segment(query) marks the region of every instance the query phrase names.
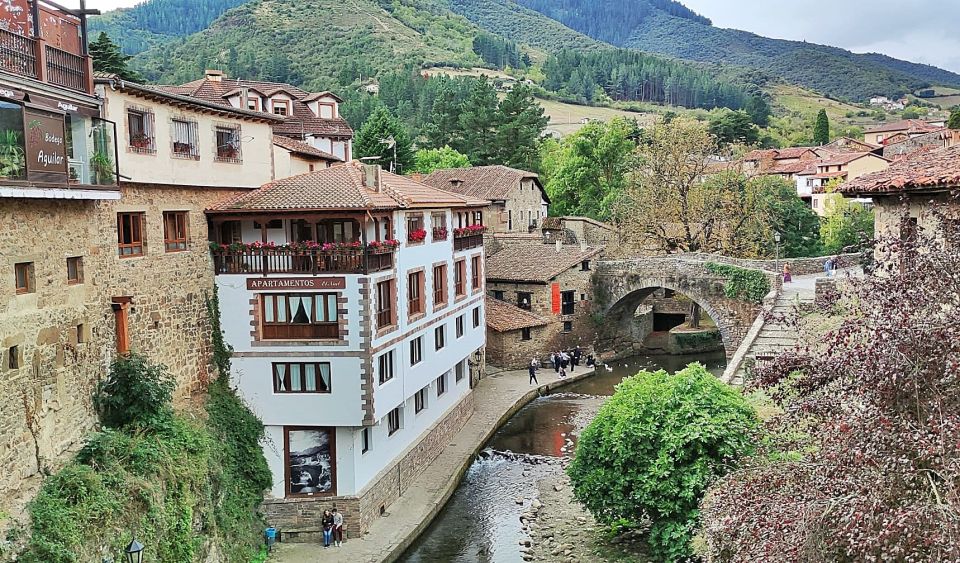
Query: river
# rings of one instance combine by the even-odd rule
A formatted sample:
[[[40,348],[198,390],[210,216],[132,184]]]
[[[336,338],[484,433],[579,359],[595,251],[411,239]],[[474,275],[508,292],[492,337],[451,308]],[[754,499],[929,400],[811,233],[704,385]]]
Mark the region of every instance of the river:
[[[719,377],[727,363],[722,352],[714,354],[686,356],[639,356],[617,361],[611,372],[602,368],[594,375],[536,399],[522,409],[497,431],[485,447],[496,451],[533,455],[539,464],[498,455],[476,459],[448,503],[431,525],[399,560],[405,563],[523,563],[517,544],[526,537],[519,520],[523,507],[516,500],[536,496],[538,481],[562,471],[559,460],[572,446],[576,433],[589,421],[604,398],[612,395],[618,382],[642,369],[665,369],[672,372],[698,360]],[[541,369],[540,381],[553,376],[552,370]]]

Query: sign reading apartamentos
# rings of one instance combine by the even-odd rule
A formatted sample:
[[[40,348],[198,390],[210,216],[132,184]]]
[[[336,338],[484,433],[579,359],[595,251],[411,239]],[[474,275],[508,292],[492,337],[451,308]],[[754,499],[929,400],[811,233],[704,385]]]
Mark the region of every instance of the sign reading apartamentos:
[[[346,285],[346,279],[343,277],[326,277],[322,278],[310,277],[305,278],[247,278],[247,290],[319,290],[344,289]]]

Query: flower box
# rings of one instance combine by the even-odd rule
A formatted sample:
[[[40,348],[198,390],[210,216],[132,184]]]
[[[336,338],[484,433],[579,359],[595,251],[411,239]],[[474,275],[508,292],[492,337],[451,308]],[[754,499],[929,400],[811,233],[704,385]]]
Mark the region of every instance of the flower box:
[[[448,236],[448,231],[446,227],[434,227],[432,233],[432,237],[434,241],[446,240]]]
[[[481,235],[487,231],[487,227],[483,225],[469,225],[469,226],[461,228],[454,229],[454,238],[470,237],[469,236]]]
[[[408,234],[408,242],[423,242],[425,239],[427,234],[426,230],[422,229],[411,231]]]

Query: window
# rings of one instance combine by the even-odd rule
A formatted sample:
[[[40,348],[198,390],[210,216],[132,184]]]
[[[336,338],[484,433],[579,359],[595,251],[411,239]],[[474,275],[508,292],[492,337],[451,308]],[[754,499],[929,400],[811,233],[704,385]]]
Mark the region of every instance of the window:
[[[145,214],[141,212],[135,212],[131,213],[118,213],[118,250],[120,257],[141,256],[144,254],[144,242],[142,234],[143,226],[145,218]]]
[[[330,363],[272,363],[274,393],[331,393]]]
[[[461,338],[464,334],[464,317],[465,316],[461,315],[456,318],[455,324],[456,338]]]
[[[512,232],[512,210],[508,210],[508,230]]]
[[[198,124],[194,121],[179,119],[171,119],[172,156],[176,158],[182,158],[200,160],[199,145]]]
[[[299,339],[322,338],[339,338],[337,294],[329,293],[318,294],[300,293],[291,294],[261,294],[262,307],[263,339]]]
[[[517,292],[517,306],[522,309],[531,310],[532,298],[532,294],[529,292]]]
[[[475,256],[471,258],[471,272],[472,278],[471,283],[474,290],[480,289],[481,285],[481,261],[479,256]]]
[[[8,353],[8,368],[12,370],[20,368],[19,346],[10,346]]]
[[[188,212],[182,211],[168,211],[163,213],[164,235],[165,252],[174,252],[187,250],[188,216]]]
[[[493,294],[494,299],[500,300],[504,300],[504,291],[502,290],[495,290],[494,289]]]
[[[33,293],[35,291],[34,272],[34,262],[14,263],[15,277],[15,286],[17,294]]]
[[[322,103],[318,103],[318,107],[319,117],[323,119],[331,119],[336,116],[335,105],[331,103],[324,103],[320,102]]]
[[[581,270],[584,271],[589,271],[590,269],[590,260],[583,260],[581,264]]]
[[[436,379],[437,395],[439,397],[446,393],[447,389],[447,373],[444,373]]]
[[[566,315],[571,315],[575,313],[575,299],[576,295],[575,291],[563,291],[561,294],[561,303],[562,305],[561,314]]]
[[[563,332],[567,333],[572,332],[573,328],[572,321],[564,321],[563,326]]]
[[[83,283],[83,276],[82,257],[69,257],[66,259],[67,277],[67,281],[69,285],[74,285]]]
[[[397,432],[400,428],[401,414],[401,410],[399,406],[389,412],[387,417],[388,421],[388,435],[392,435]]]
[[[219,125],[214,127],[215,137],[215,160],[219,162],[233,162],[237,163],[242,162],[241,151],[241,135],[239,126],[221,126]]]
[[[413,242],[417,243],[425,241],[426,233],[423,227],[423,216],[419,214],[413,215],[407,214],[407,238],[408,242]]]
[[[395,280],[389,280],[377,283],[377,322],[378,330],[395,325],[395,317],[393,305],[394,288]]]
[[[370,450],[371,446],[371,436],[369,428],[363,428],[361,432],[361,440],[362,444],[361,453],[366,453]]]
[[[473,327],[477,329],[480,325],[480,307],[475,307],[472,312],[473,322]]]
[[[259,98],[255,97],[251,97],[247,99],[247,109],[251,111],[260,111],[260,102]]]
[[[448,235],[448,230],[446,226],[446,214],[442,212],[435,212],[431,214],[432,238],[435,241],[439,241],[446,240]]]
[[[87,337],[85,333],[85,325],[81,323],[76,326],[76,344],[82,344],[87,341]]]
[[[441,325],[436,327],[434,333],[435,346],[435,350],[439,351],[445,347],[445,325]]]
[[[414,399],[415,405],[415,413],[419,413],[426,408],[427,393],[428,389],[426,386],[415,393]]]
[[[289,114],[289,100],[272,100],[273,109],[273,113],[277,115],[284,116]]]
[[[462,360],[456,364],[455,369],[455,378],[456,382],[460,382],[464,378],[465,374],[465,361]]]
[[[424,311],[424,302],[423,289],[424,283],[422,271],[408,273],[408,315],[411,316],[422,314]]]
[[[521,331],[521,340],[523,341],[527,341],[531,340],[531,328],[527,327],[528,328],[522,328]]]
[[[394,354],[392,350],[379,356],[378,361],[378,370],[379,382],[381,385],[393,379],[394,375]]]
[[[465,260],[458,260],[455,264],[455,293],[456,297],[462,297],[466,295],[465,280],[465,271],[466,265]]]
[[[410,365],[414,366],[422,362],[422,336],[414,339],[410,341]]]
[[[154,126],[154,114],[150,111],[139,109],[127,109],[127,126],[129,137],[129,147],[132,152],[149,153],[156,152]]]
[[[434,266],[433,271],[434,295],[434,306],[436,307],[447,304],[447,288],[446,284],[447,280],[447,264]]]

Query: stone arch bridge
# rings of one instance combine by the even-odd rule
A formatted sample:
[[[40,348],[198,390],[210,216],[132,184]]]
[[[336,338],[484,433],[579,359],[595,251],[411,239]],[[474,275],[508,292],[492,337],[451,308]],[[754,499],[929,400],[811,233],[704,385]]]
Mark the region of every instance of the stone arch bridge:
[[[767,275],[773,288],[779,285],[778,269],[784,261],[748,260],[733,259],[715,255],[692,253],[660,257],[644,257],[631,259],[598,262],[593,279],[594,311],[603,321],[598,333],[598,348],[601,352],[621,350],[643,338],[635,314],[642,301],[660,288],[672,290],[696,302],[713,320],[719,329],[727,357],[733,357],[751,327],[763,310],[762,304],[742,299],[727,297],[724,292],[726,279],[709,271],[706,264],[719,263],[760,271]],[[811,259],[805,263],[801,260],[792,260],[795,274],[811,270],[819,271],[821,259]]]

